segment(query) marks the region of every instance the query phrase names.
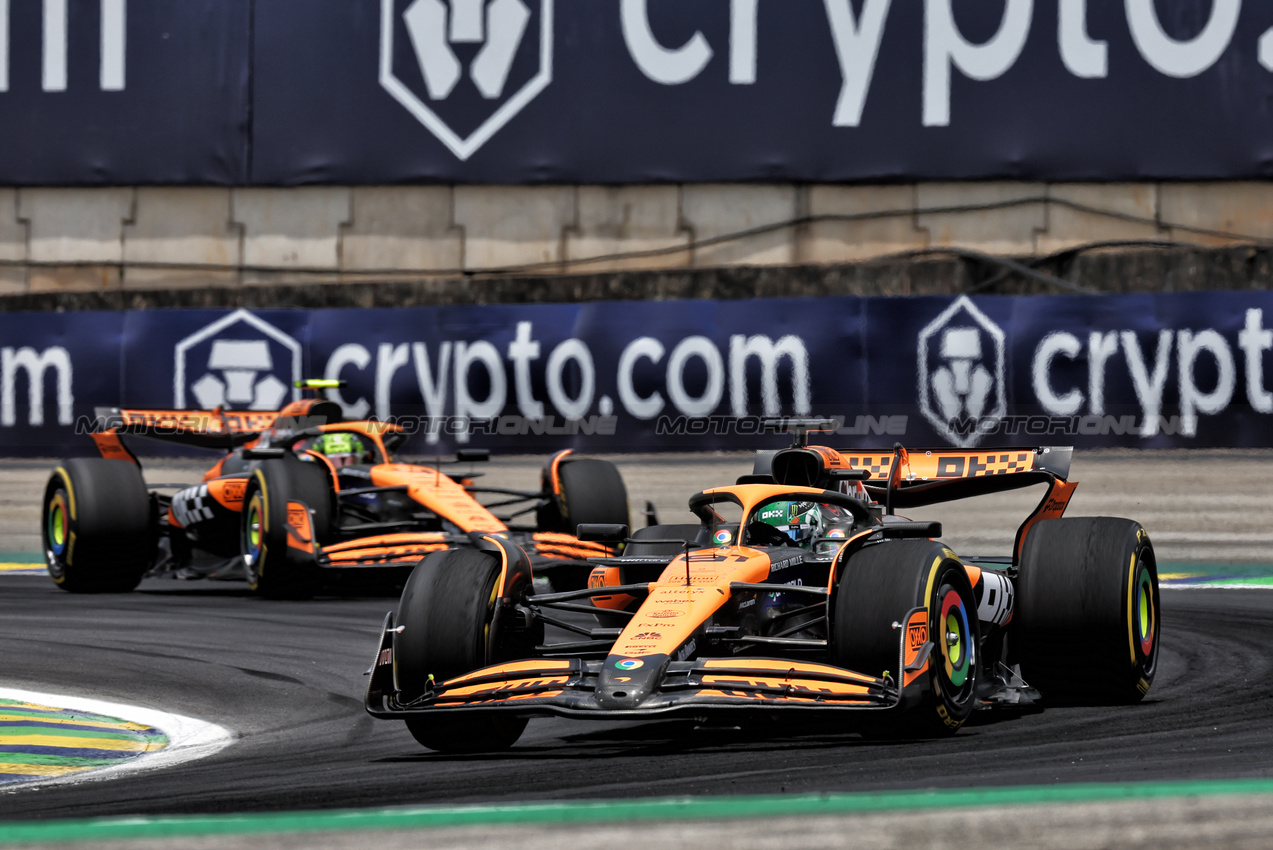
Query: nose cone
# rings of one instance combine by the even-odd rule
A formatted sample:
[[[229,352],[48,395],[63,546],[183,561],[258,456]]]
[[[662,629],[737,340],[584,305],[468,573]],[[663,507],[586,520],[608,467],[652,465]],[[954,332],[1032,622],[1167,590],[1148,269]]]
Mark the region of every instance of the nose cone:
[[[598,707],[607,710],[637,709],[657,688],[670,660],[668,655],[656,655],[636,657],[612,655],[607,658],[599,679],[596,694]]]

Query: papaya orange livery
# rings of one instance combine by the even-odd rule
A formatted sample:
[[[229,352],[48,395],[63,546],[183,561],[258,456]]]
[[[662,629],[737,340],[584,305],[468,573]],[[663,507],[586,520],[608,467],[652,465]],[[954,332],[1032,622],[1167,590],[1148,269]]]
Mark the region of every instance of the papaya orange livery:
[[[178,573],[186,577],[244,575],[250,587],[261,596],[293,598],[361,581],[400,585],[422,560],[435,553],[476,549],[489,534],[515,543],[538,574],[563,586],[586,584],[590,557],[609,554],[604,545],[578,539],[575,530],[579,522],[628,523],[627,489],[613,464],[566,450],[546,458],[540,489],[486,488],[472,466],[488,459],[488,453],[470,448],[429,463],[405,463],[393,456],[409,437],[396,423],[345,420],[340,405],[319,396],[290,402],[278,411],[190,410],[99,408],[93,439],[101,457],[74,460],[50,480],[43,506],[49,567],[60,586],[83,591],[133,589],[146,574]],[[216,452],[205,472],[190,484],[150,483],[127,442],[140,436]],[[304,380],[302,388],[322,391],[340,382]],[[90,494],[77,504],[71,491]]]
[[[496,534],[474,555],[434,554],[411,576],[397,609],[385,618],[364,705],[375,718],[402,720],[420,745],[444,752],[487,751],[511,746],[531,719],[543,716],[627,720],[680,717],[740,724],[757,717],[821,716],[847,731],[882,731],[922,738],[955,734],[976,710],[1014,710],[1039,705],[1045,695],[1079,691],[1117,702],[1133,702],[1148,690],[1156,665],[1160,617],[1152,546],[1143,528],[1128,520],[1063,516],[1076,484],[1068,479],[1072,450],[1052,447],[962,451],[910,449],[844,451],[808,443],[827,423],[794,422],[794,443],[784,450],[760,453],[743,483],[703,490],[687,502],[698,523],[629,530],[626,524],[582,524],[577,543],[537,534],[537,542],[591,555],[577,585],[546,587],[528,580],[526,552],[517,542]],[[1036,486],[1043,496],[1022,522],[1011,552],[962,556],[942,542],[943,523],[906,519],[908,509]],[[545,466],[545,493],[570,480],[566,454]]]

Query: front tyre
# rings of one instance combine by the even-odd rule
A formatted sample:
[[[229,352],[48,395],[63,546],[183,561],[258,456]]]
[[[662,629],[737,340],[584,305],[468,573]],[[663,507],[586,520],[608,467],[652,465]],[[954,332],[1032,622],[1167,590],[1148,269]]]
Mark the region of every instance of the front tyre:
[[[977,606],[965,569],[951,551],[939,543],[925,540],[902,540],[871,545],[856,554],[843,566],[834,597],[830,637],[833,663],[854,671],[880,677],[885,670],[909,691],[918,682],[920,694],[919,702],[905,706],[900,715],[876,716],[867,725],[871,732],[909,737],[933,737],[953,734],[963,725],[975,707],[976,683],[979,671]],[[920,607],[928,609],[928,639],[934,644],[926,667],[912,683],[905,682],[906,673],[899,668],[902,629],[893,624],[904,623],[909,610]]]
[[[68,459],[51,474],[42,503],[42,541],[49,573],[58,586],[70,592],[89,593],[124,592],[133,590],[154,563],[157,552],[157,526],[151,500],[137,464],[123,460],[99,458]]]
[[[1151,686],[1157,669],[1160,626],[1159,592],[1154,551],[1147,532],[1136,522],[1120,518],[1098,517],[1043,520],[1029,529],[1023,546],[1012,630],[1013,648],[1024,678],[1051,702],[1078,704],[1126,704],[1140,701]]]
[[[275,599],[302,599],[312,596],[318,583],[318,568],[312,553],[290,546],[288,540],[288,500],[300,500],[309,507],[311,501],[326,505],[312,494],[300,492],[306,488],[284,460],[263,461],[249,478],[243,500],[241,535],[241,549],[246,578],[251,589],[260,596]],[[316,533],[321,533],[320,515],[325,518],[325,511],[315,510],[310,523]]]
[[[432,553],[413,571],[404,588],[394,621],[398,627],[393,639],[394,675],[400,701],[406,703],[424,696],[433,685],[497,662],[530,655],[534,647],[514,633],[498,628],[495,622],[501,566],[495,557],[479,550],[461,549]],[[505,750],[517,741],[527,725],[527,719],[494,714],[476,717],[447,717],[443,707],[424,715],[406,718],[406,726],[422,746],[444,753],[472,753]]]

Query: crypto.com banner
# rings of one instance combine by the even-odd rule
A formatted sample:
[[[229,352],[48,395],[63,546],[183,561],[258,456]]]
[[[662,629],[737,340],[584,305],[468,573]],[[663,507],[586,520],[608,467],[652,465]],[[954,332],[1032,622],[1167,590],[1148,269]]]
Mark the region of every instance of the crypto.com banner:
[[[0,444],[5,454],[46,455],[89,451],[86,429],[96,406],[273,410],[299,395],[293,384],[303,376],[342,378],[348,385],[334,394],[349,417],[394,420],[412,434],[408,450],[423,453],[474,445],[500,452],[544,451],[573,446],[599,452],[779,448],[786,438],[765,432],[766,417],[834,417],[838,428],[826,441],[840,447],[1062,445],[1156,447],[1273,446],[1273,293],[1194,293],[1108,297],[845,298],[400,308],[383,310],[147,311],[112,313],[0,314]]]
[[[0,0],[0,123],[0,184],[301,184],[787,181],[814,182],[944,179],[1115,180],[1268,177],[1273,166],[1273,5],[1262,0],[450,0]]]

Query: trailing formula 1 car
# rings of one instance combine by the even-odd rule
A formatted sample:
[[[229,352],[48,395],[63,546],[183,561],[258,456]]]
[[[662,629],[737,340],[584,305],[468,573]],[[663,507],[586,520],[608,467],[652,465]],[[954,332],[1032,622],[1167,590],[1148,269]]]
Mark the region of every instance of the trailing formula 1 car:
[[[459,451],[454,460],[421,465],[396,462],[392,452],[408,436],[396,425],[372,421],[342,421],[339,405],[315,398],[297,401],[277,412],[98,410],[100,427],[92,435],[102,457],[68,459],[53,471],[44,494],[42,532],[48,570],[58,586],[73,592],[120,592],[134,589],[145,575],[167,571],[242,576],[259,596],[301,598],[330,583],[403,582],[425,554],[475,547],[483,535],[496,535],[518,545],[542,574],[582,586],[590,568],[584,558],[606,552],[601,544],[578,540],[571,531],[578,522],[628,522],[628,494],[618,470],[611,463],[560,450],[545,463],[539,492],[479,487],[476,472],[448,477],[443,465],[488,460],[486,451]],[[145,436],[223,452],[197,484],[146,483],[138,460],[122,441],[125,435]],[[319,389],[332,382],[308,381],[304,386]],[[534,525],[514,524],[533,513]]]
[[[1156,673],[1160,625],[1156,564],[1151,540],[1139,523],[1117,518],[1061,518],[1077,484],[1067,480],[1072,452],[1069,448],[918,452],[846,453],[807,444],[807,433],[822,424],[803,422],[790,449],[758,453],[755,470],[733,486],[705,490],[688,500],[699,525],[649,526],[628,537],[626,527],[582,526],[580,536],[626,544],[618,556],[596,558],[587,590],[536,594],[530,558],[514,542],[492,535],[478,536],[473,549],[432,554],[411,574],[396,610],[386,617],[364,704],[372,717],[403,720],[419,744],[444,752],[493,750],[513,745],[531,717],[550,715],[598,719],[681,717],[715,719],[799,715],[841,719],[847,731],[893,736],[936,736],[956,733],[976,708],[1025,707],[1050,701],[1129,703],[1143,698]],[[1017,531],[1013,552],[997,557],[961,557],[940,542],[942,523],[906,521],[894,511],[1042,484],[1047,492]],[[546,643],[546,627],[576,635]]]

